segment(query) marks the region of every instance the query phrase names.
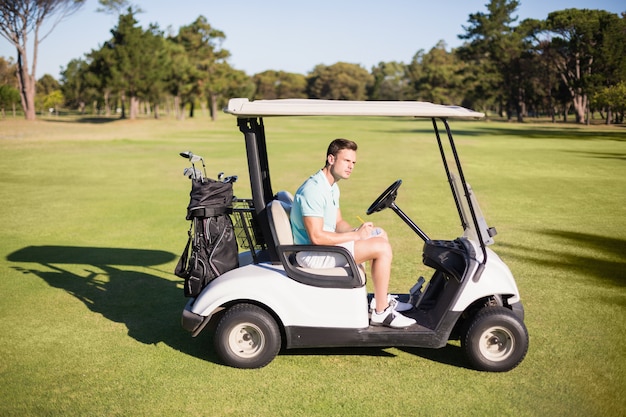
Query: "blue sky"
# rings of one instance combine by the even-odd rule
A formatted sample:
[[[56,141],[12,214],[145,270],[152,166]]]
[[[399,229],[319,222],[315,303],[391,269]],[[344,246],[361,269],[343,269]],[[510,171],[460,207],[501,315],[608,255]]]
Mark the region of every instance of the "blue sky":
[[[443,39],[449,48],[461,45],[458,35],[463,33],[470,13],[485,12],[488,0],[318,0],[314,1],[284,0],[177,0],[134,0],[144,12],[136,16],[143,27],[155,22],[164,30],[170,27],[175,33],[180,26],[190,24],[200,15],[205,16],[213,27],[223,31],[227,37],[222,46],[231,52],[230,65],[251,75],[270,69],[307,74],[318,64],[330,65],[340,61],[358,64],[369,70],[380,62],[396,61],[409,62],[415,53],[421,49],[427,51]],[[113,16],[96,12],[99,6],[97,0],[88,0],[80,11],[60,22],[40,45],[36,75],[38,79],[46,73],[58,78],[61,67],[65,67],[70,60],[80,58],[93,49],[98,49],[110,36],[110,29],[116,25],[117,19]],[[527,18],[545,19],[549,12],[569,8],[601,9],[616,13],[626,12],[626,2],[614,0],[522,0],[516,14],[520,20]],[[15,50],[6,39],[0,37],[0,56],[16,58]]]

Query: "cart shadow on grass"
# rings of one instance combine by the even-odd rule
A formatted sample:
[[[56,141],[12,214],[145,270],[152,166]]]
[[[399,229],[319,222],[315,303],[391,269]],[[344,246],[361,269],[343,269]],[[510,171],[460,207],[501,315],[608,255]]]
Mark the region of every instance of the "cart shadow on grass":
[[[34,275],[42,279],[52,287],[64,290],[85,304],[88,309],[114,322],[122,323],[127,327],[129,336],[141,343],[152,344],[164,343],[174,349],[197,358],[215,363],[220,363],[213,351],[210,332],[203,332],[195,341],[180,326],[181,309],[186,300],[177,281],[171,281],[145,271],[152,269],[159,272],[164,272],[154,267],[173,261],[177,256],[166,251],[137,249],[61,246],[27,246],[8,255],[6,260],[20,264],[12,268],[26,275]],[[282,350],[281,355],[306,356],[313,355],[395,357],[394,352],[383,348],[327,348]],[[467,367],[457,346],[448,345],[441,349],[397,348],[402,351],[430,360],[459,367]]]
[[[417,357],[434,362],[449,365],[458,368],[472,369],[466,359],[461,347],[450,344],[439,349],[408,347],[379,348],[371,347],[322,348],[282,350],[281,355],[298,356],[318,356],[322,355],[341,356],[360,356],[383,357],[393,358],[397,356],[392,350],[398,350]]]
[[[210,348],[204,340],[193,340],[180,326],[181,309],[186,301],[182,288],[178,286],[176,281],[171,281],[149,273],[150,269],[163,273],[156,266],[171,262],[177,256],[166,251],[135,249],[62,246],[27,246],[8,255],[7,261],[20,263],[12,268],[27,275],[35,275],[47,282],[50,286],[64,290],[84,303],[92,312],[101,314],[109,320],[123,324],[127,327],[129,336],[144,344],[153,344],[164,343],[172,348],[195,357],[217,363],[217,359]],[[23,265],[26,263],[38,264],[37,266]]]

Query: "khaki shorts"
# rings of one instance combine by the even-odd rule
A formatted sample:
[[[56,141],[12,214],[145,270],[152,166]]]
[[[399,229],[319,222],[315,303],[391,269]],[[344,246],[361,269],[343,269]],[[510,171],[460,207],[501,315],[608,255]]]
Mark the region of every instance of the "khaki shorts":
[[[321,269],[347,266],[347,260],[343,254],[335,252],[318,252],[305,251],[296,253],[296,259],[299,265],[303,267]],[[336,245],[346,248],[354,258],[354,240]]]

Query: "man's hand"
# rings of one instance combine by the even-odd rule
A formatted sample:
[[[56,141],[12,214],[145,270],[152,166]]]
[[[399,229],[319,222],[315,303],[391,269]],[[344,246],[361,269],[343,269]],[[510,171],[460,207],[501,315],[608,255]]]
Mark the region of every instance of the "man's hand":
[[[382,228],[374,226],[372,222],[364,222],[360,227],[355,230],[358,233],[361,240],[368,239],[372,237],[381,237],[388,240],[386,232]]]
[[[361,240],[367,239],[371,237],[372,237],[372,235],[374,230],[374,226],[372,222],[363,222],[359,228],[355,231],[357,231]]]

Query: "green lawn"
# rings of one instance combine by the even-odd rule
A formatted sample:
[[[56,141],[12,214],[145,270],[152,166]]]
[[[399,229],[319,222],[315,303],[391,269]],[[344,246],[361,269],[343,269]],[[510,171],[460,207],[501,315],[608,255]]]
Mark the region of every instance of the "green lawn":
[[[5,416],[127,416],[322,416],[337,415],[362,416],[412,415],[429,416],[626,416],[626,130],[622,127],[582,127],[534,123],[452,122],[467,177],[490,224],[498,228],[494,250],[507,262],[516,277],[524,303],[530,339],[529,353],[519,367],[508,373],[484,373],[470,370],[456,342],[442,349],[329,349],[282,352],[269,366],[258,370],[236,370],[217,363],[208,332],[194,339],[180,327],[180,315],[185,302],[179,280],[171,273],[186,241],[189,181],[181,175],[187,163],[177,153],[188,149],[205,157],[209,174],[240,175],[234,191],[238,197],[250,197],[242,136],[231,116],[221,115],[219,120],[89,120],[54,118],[29,123],[13,119],[0,120],[0,415]],[[355,223],[376,196],[398,178],[404,179],[396,203],[433,238],[455,238],[460,228],[438,156],[430,122],[399,119],[278,118],[266,120],[273,190],[292,190],[323,164],[327,142],[336,137],[348,137],[359,142],[358,165],[351,179],[342,183],[343,216]],[[395,253],[391,291],[405,292],[426,269],[421,264],[421,242],[389,209],[370,218],[389,230]]]

